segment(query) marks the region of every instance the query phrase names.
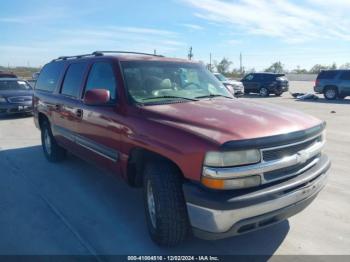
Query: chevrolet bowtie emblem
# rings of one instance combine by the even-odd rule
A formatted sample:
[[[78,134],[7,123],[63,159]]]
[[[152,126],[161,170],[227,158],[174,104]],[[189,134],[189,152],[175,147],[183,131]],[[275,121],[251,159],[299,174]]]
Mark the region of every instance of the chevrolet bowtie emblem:
[[[299,151],[297,154],[298,162],[301,163],[305,163],[309,158],[309,154],[308,152],[304,150],[305,151]]]

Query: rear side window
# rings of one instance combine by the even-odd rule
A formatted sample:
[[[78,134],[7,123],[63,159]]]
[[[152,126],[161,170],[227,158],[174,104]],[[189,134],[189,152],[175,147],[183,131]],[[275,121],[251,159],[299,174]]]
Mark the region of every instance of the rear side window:
[[[80,88],[82,85],[84,74],[86,70],[87,66],[87,63],[75,63],[70,65],[66,73],[63,84],[61,92],[61,94],[77,98],[78,97],[80,92]]]
[[[318,75],[317,79],[334,79],[338,73],[338,71],[323,71]]]
[[[60,77],[63,70],[64,64],[61,62],[55,62],[47,64],[43,67],[40,73],[39,77],[35,86],[35,89],[49,92],[53,92],[55,89],[58,83]]]
[[[345,71],[341,74],[340,79],[343,80],[350,80],[350,71]]]
[[[93,89],[106,89],[110,91],[111,100],[116,100],[116,81],[112,65],[110,63],[106,62],[96,62],[92,67],[89,74],[87,83],[85,91]]]

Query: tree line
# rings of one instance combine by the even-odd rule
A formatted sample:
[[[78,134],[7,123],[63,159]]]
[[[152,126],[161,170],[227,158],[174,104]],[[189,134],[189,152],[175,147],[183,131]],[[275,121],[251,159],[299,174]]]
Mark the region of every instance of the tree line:
[[[335,63],[328,65],[316,64],[308,70],[299,66],[292,70],[287,70],[282,62],[279,61],[272,63],[269,67],[261,71],[265,72],[278,73],[284,73],[307,74],[317,74],[324,70],[346,69],[350,69],[350,63],[346,63],[339,66]],[[208,64],[207,66],[209,70],[218,72],[228,76],[241,76],[248,73],[257,71],[253,68],[248,70],[239,71],[241,70],[235,68],[231,69],[233,62],[228,59],[224,57],[220,62],[214,61],[213,65]]]

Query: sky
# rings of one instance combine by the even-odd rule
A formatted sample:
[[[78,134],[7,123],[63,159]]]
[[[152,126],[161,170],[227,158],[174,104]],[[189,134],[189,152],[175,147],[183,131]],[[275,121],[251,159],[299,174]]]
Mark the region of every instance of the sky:
[[[298,67],[310,69],[314,64],[330,64],[334,62],[340,65],[350,62],[350,0],[185,0],[87,0],[83,1],[71,0],[54,1],[50,0],[0,0],[0,66],[41,66],[59,56],[89,53],[98,50],[123,50],[153,53],[155,48],[158,54],[174,57],[186,58],[190,46],[193,47],[194,59],[209,62],[210,52],[213,59],[219,61],[224,57],[232,61],[234,69],[239,67],[239,57],[241,52],[245,69],[263,70],[276,61],[281,61],[289,71]]]

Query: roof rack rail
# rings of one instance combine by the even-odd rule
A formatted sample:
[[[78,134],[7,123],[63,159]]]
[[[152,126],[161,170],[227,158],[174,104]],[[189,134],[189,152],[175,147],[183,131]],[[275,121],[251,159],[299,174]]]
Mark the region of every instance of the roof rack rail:
[[[100,56],[104,55],[101,53],[95,52],[91,54],[73,55],[75,56],[61,56],[56,59],[52,60],[52,62],[58,61],[61,60],[75,59],[84,58],[82,57],[96,56]]]
[[[149,56],[164,57],[163,55],[160,55],[148,53],[139,52],[127,51],[96,51],[91,54],[99,55],[103,55],[105,53],[112,53],[125,54],[129,54],[144,55]]]
[[[77,59],[85,57],[94,56],[103,56],[105,52],[106,54],[109,53],[128,54],[133,54],[151,56],[159,57],[163,57],[165,56],[155,54],[145,53],[140,52],[124,51],[94,51],[94,52],[90,54],[86,54],[70,56],[61,56],[56,59],[52,60],[52,62],[56,62],[56,61],[72,59]]]

